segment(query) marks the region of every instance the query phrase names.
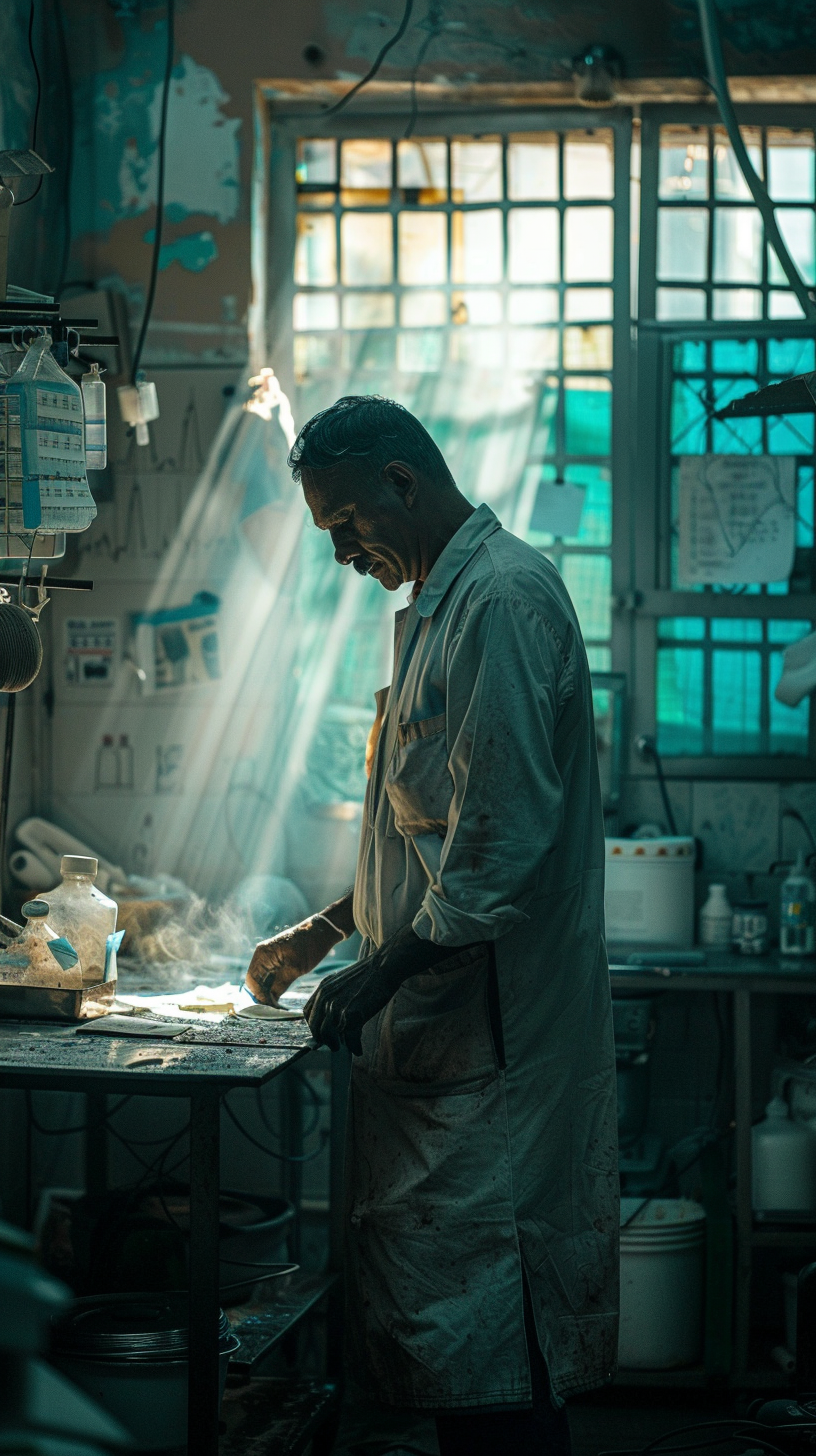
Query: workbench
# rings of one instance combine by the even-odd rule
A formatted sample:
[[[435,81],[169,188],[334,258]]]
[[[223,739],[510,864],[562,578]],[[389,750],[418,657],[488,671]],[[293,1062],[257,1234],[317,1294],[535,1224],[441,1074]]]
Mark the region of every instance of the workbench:
[[[753,1251],[762,1247],[802,1252],[803,1262],[816,1257],[816,1224],[810,1227],[758,1224],[752,1209],[751,1169],[753,1082],[751,1042],[751,1017],[754,998],[775,995],[816,995],[816,961],[785,960],[777,954],[756,957],[706,950],[706,966],[677,968],[660,964],[660,952],[654,952],[651,965],[635,967],[610,953],[610,974],[613,994],[626,993],[645,997],[663,993],[722,992],[730,998],[733,1032],[734,1146],[735,1196],[734,1200],[735,1274],[733,1293],[733,1350],[728,1380],[735,1387],[753,1389],[786,1385],[789,1381],[781,1371],[749,1369],[749,1344]],[[720,1370],[702,1369],[653,1372],[620,1372],[622,1382],[643,1385],[704,1385],[726,1373]]]
[[[216,1456],[219,1448],[218,1384],[220,1100],[235,1088],[259,1088],[307,1055],[314,1045],[305,1021],[243,1021],[226,1017],[220,1024],[180,1025],[178,1034],[170,1039],[129,1036],[109,1036],[59,1023],[0,1021],[0,1086],[5,1088],[86,1093],[87,1102],[86,1162],[89,1185],[99,1191],[104,1181],[105,1099],[111,1094],[188,1098],[190,1105],[190,1192],[188,1450],[196,1456]],[[332,1080],[332,1120],[342,1127],[343,1072]],[[331,1142],[331,1183],[333,1191],[342,1179],[340,1139]]]

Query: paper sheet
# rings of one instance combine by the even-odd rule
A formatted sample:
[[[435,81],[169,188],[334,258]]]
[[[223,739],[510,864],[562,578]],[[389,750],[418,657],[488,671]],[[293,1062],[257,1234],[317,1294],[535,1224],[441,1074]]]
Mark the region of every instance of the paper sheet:
[[[701,584],[753,584],[787,580],[792,569],[795,547],[796,462],[792,456],[681,456],[679,470],[678,555],[678,586],[689,587]]]

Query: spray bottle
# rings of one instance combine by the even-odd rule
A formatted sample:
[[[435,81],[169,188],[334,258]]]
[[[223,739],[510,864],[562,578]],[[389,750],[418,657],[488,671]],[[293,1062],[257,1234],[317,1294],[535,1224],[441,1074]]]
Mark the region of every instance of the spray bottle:
[[[806,867],[804,852],[799,851],[795,865],[783,883],[781,889],[780,916],[780,947],[783,955],[800,957],[813,956],[816,951],[816,889]]]

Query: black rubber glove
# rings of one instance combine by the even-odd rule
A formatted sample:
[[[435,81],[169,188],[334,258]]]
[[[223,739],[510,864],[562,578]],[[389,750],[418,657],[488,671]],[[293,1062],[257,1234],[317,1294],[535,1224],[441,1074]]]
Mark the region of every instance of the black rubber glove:
[[[398,932],[377,950],[345,971],[327,976],[304,1007],[304,1015],[317,1042],[337,1051],[343,1042],[354,1055],[362,1055],[361,1031],[364,1025],[388,1003],[405,980],[434,968],[447,971],[482,959],[486,948],[480,943],[464,947],[443,947],[418,937],[409,925]]]

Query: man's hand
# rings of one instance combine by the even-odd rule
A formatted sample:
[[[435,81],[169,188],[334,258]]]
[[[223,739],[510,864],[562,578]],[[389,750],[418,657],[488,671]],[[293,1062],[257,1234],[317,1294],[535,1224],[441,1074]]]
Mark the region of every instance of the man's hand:
[[[300,976],[313,970],[340,938],[324,921],[314,917],[259,943],[255,949],[245,979],[245,984],[255,1000],[263,1004],[276,1006],[282,993]]]

